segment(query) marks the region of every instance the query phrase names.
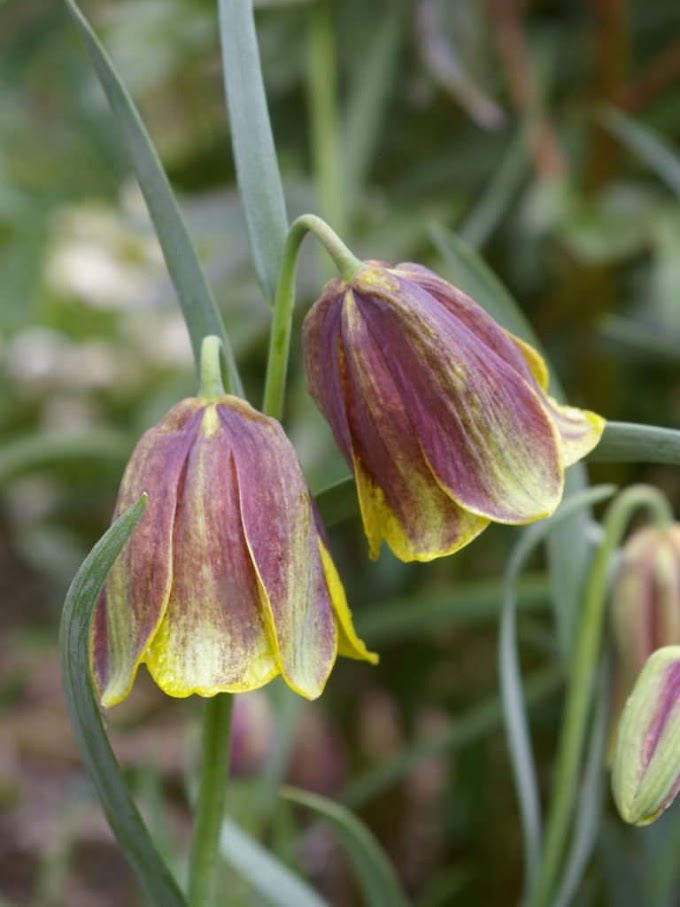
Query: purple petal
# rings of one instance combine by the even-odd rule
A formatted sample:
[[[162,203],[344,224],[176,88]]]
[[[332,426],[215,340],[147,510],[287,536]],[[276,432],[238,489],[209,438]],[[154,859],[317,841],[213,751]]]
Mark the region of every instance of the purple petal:
[[[220,418],[232,441],[238,479],[242,525],[261,586],[261,593],[271,617],[271,629],[284,678],[298,692],[310,698],[320,695],[337,654],[337,634],[330,596],[318,548],[318,536],[309,493],[304,482],[295,451],[278,423],[257,413],[243,402],[231,407],[219,406]]]
[[[518,523],[527,522],[551,514],[559,502],[564,481],[557,433],[538,395],[523,377],[470,329],[414,283],[393,298],[357,297],[358,321],[362,319],[371,338],[372,353],[357,366],[363,372],[371,369],[379,353],[392,374],[401,405],[408,413],[414,434],[439,483],[461,507],[481,516],[503,522]],[[346,356],[356,337],[345,340]]]
[[[93,652],[93,668],[103,704],[112,705],[123,700],[129,691],[142,656],[155,632],[165,609],[172,579],[171,543],[178,491],[187,455],[198,430],[201,402],[192,398],[173,407],[162,421],[143,435],[132,454],[123,478],[114,516],[118,515],[130,506],[146,491],[149,497],[147,508],[137,527],[114,564],[107,579],[105,595],[100,596],[94,623]]]

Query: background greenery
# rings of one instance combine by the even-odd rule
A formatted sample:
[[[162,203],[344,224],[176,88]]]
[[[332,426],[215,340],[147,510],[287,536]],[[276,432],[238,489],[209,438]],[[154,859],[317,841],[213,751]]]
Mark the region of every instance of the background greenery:
[[[576,2],[376,2],[346,0],[330,5],[275,1],[259,4],[258,33],[274,133],[291,217],[310,209],[324,215],[359,255],[393,261],[414,259],[448,273],[431,233],[435,223],[454,229],[479,250],[520,302],[574,402],[618,420],[680,425],[679,166],[670,149],[680,129],[678,7],[672,0],[580,0]],[[194,391],[191,349],[139,191],[89,60],[63,7],[52,0],[16,0],[0,5],[0,682],[0,894],[16,904],[132,904],[136,895],[80,770],[57,689],[56,626],[66,587],[87,550],[108,524],[122,467],[136,437],[178,398]],[[462,553],[429,566],[399,564],[386,552],[371,564],[358,523],[352,519],[332,529],[333,549],[360,627],[382,657],[379,669],[340,663],[321,702],[301,707],[289,780],[356,806],[386,848],[418,904],[510,903],[520,894],[521,843],[505,745],[493,712],[498,578],[518,531],[494,526]],[[225,115],[215,4],[210,0],[109,0],[84,6],[144,117],[175,188],[227,325],[251,400],[260,398],[269,316],[250,264]],[[196,742],[185,735],[192,704],[171,702],[142,682],[128,703],[109,715],[117,750],[169,853],[180,854],[188,833],[186,781]],[[333,905],[361,903],[333,834],[290,805],[274,808],[274,822],[253,816],[250,780],[272,748],[278,691],[244,698],[238,721],[232,813],[241,823],[266,832],[267,844],[304,872]],[[606,816],[579,904],[673,904],[673,866],[677,861],[678,807],[651,829],[629,831],[615,818],[607,796]],[[295,331],[285,422],[315,490],[345,472],[330,435],[305,393]],[[538,560],[524,587],[519,639],[527,672],[558,661],[542,565]],[[542,697],[532,713],[543,790],[548,786],[562,700],[555,692]],[[653,481],[679,504],[679,471],[663,467],[592,465],[592,481]],[[300,267],[298,321],[332,271],[311,243]],[[435,744],[389,785],[388,767],[428,740]],[[452,734],[488,711],[490,716],[465,746],[451,747]],[[247,884],[230,877],[238,903],[258,903]],[[337,124],[328,119],[323,90],[336,84]]]

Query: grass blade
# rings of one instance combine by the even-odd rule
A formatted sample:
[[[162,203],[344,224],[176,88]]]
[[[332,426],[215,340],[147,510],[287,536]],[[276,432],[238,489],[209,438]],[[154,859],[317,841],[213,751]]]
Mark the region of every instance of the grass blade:
[[[364,824],[346,808],[324,797],[294,788],[287,787],[282,790],[282,794],[286,799],[310,809],[331,825],[340,839],[356,872],[364,897],[363,903],[368,907],[407,907],[409,903],[393,868],[377,840]]]
[[[141,190],[144,197],[161,246],[168,271],[174,285],[191,340],[195,361],[199,362],[201,342],[204,336],[211,334],[218,336],[222,341],[230,385],[233,392],[239,395],[243,393],[233,354],[220,316],[190,240],[185,224],[166,175],[152,142],[129,94],[116,72],[112,62],[81,11],[73,0],[63,0],[83,39],[109,103],[126,146]]]
[[[574,495],[563,503],[553,517],[527,528],[512,553],[505,572],[498,655],[504,721],[520,810],[525,848],[525,887],[530,890],[536,879],[540,862],[541,840],[541,824],[539,795],[523,691],[516,628],[517,596],[517,581],[525,563],[533,551],[563,521],[570,518],[574,512],[585,509],[609,497],[615,490],[613,486],[600,486]]]
[[[220,851],[222,856],[267,902],[275,907],[329,907],[328,903],[298,876],[276,858],[259,843],[230,820],[225,820],[221,828],[220,841]]]
[[[268,303],[273,304],[288,227],[285,201],[272,133],[263,81],[251,0],[219,0],[219,21],[225,89],[229,116],[233,151],[239,188],[243,203],[252,258],[257,279]]]
[[[68,591],[63,610],[60,633],[61,671],[67,709],[84,764],[101,802],[103,810],[120,846],[154,907],[186,907],[186,902],[178,886],[160,856],[129,794],[119,766],[111,748],[103,726],[92,685],[89,649],[90,627],[100,589],[111,566],[144,512],[147,500],[145,495],[113,524],[88,555],[75,577]]]

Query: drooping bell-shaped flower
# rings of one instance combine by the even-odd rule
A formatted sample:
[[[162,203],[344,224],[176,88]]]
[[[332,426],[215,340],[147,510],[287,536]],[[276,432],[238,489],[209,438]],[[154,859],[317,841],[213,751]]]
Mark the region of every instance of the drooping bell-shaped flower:
[[[657,650],[646,662],[625,705],[618,727],[612,770],[612,790],[617,807],[624,820],[634,825],[646,825],[653,821],[672,803],[680,788],[680,646],[669,646]]]
[[[320,695],[338,653],[375,662],[355,633],[345,595],[325,541],[293,447],[278,422],[259,413],[241,399],[227,395],[210,398],[185,398],[139,440],[125,471],[115,513],[124,511],[144,492],[149,493],[147,510],[110,572],[94,618],[92,662],[102,704],[112,706],[127,697],[140,664],[144,663],[161,690],[176,697],[247,691],[264,685],[279,673],[293,690],[311,699]]]
[[[355,475],[360,508],[371,554],[376,557],[383,538],[401,560],[428,560],[452,553],[472,541],[491,521],[522,525],[551,515],[562,498],[565,467],[579,460],[598,443],[605,421],[593,413],[558,404],[547,394],[548,376],[544,361],[534,349],[499,326],[476,302],[429,270],[409,262],[392,267],[371,260],[360,266],[349,280],[332,279],[306,317],[302,331],[308,389],[331,426],[338,445]]]
[[[632,534],[623,548],[611,591],[610,615],[616,655],[616,675],[622,701],[627,696],[648,657],[658,648],[671,645],[680,645],[680,523],[661,526],[647,526]]]

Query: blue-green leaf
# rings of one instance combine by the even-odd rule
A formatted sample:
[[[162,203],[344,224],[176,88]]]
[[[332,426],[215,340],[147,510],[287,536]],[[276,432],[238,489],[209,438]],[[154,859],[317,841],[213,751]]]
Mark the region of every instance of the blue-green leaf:
[[[119,77],[107,53],[74,0],[63,0],[84,41],[121,133],[158,237],[169,274],[175,287],[191,340],[195,361],[199,362],[202,338],[211,334],[222,339],[230,386],[233,392],[242,396],[243,391],[230,345],[220,316],[192,245],[180,211],[157,153],[131,98]]]
[[[409,903],[395,872],[383,850],[369,829],[352,813],[346,808],[324,797],[301,790],[288,787],[282,790],[282,794],[285,798],[310,809],[330,824],[339,837],[355,870],[364,897],[362,902],[368,907],[408,907]]]
[[[541,845],[541,823],[538,787],[529,731],[523,690],[516,631],[517,581],[528,558],[538,545],[576,511],[586,509],[612,495],[615,490],[614,486],[600,486],[577,493],[564,502],[552,517],[525,529],[509,560],[504,574],[503,595],[498,654],[500,683],[505,727],[521,815],[525,849],[525,882],[529,890],[533,884],[538,871]]]
[[[67,709],[85,767],[99,797],[103,810],[120,846],[154,907],[188,907],[177,884],[159,854],[128,791],[118,763],[113,753],[103,726],[93,689],[89,649],[90,629],[99,592],[110,568],[144,512],[146,505],[146,495],[122,515],[96,544],[79,569],[67,593],[63,611],[60,632],[61,671]]]
[[[225,820],[222,825],[220,836],[220,852],[224,859],[244,878],[252,885],[253,889],[269,903],[276,907],[329,907],[328,903],[297,875],[277,859],[258,842],[230,820]]]
[[[219,21],[224,75],[233,150],[240,193],[243,202],[250,246],[256,276],[267,301],[273,305],[288,227],[285,202],[270,122],[262,75],[251,0],[219,0]]]

